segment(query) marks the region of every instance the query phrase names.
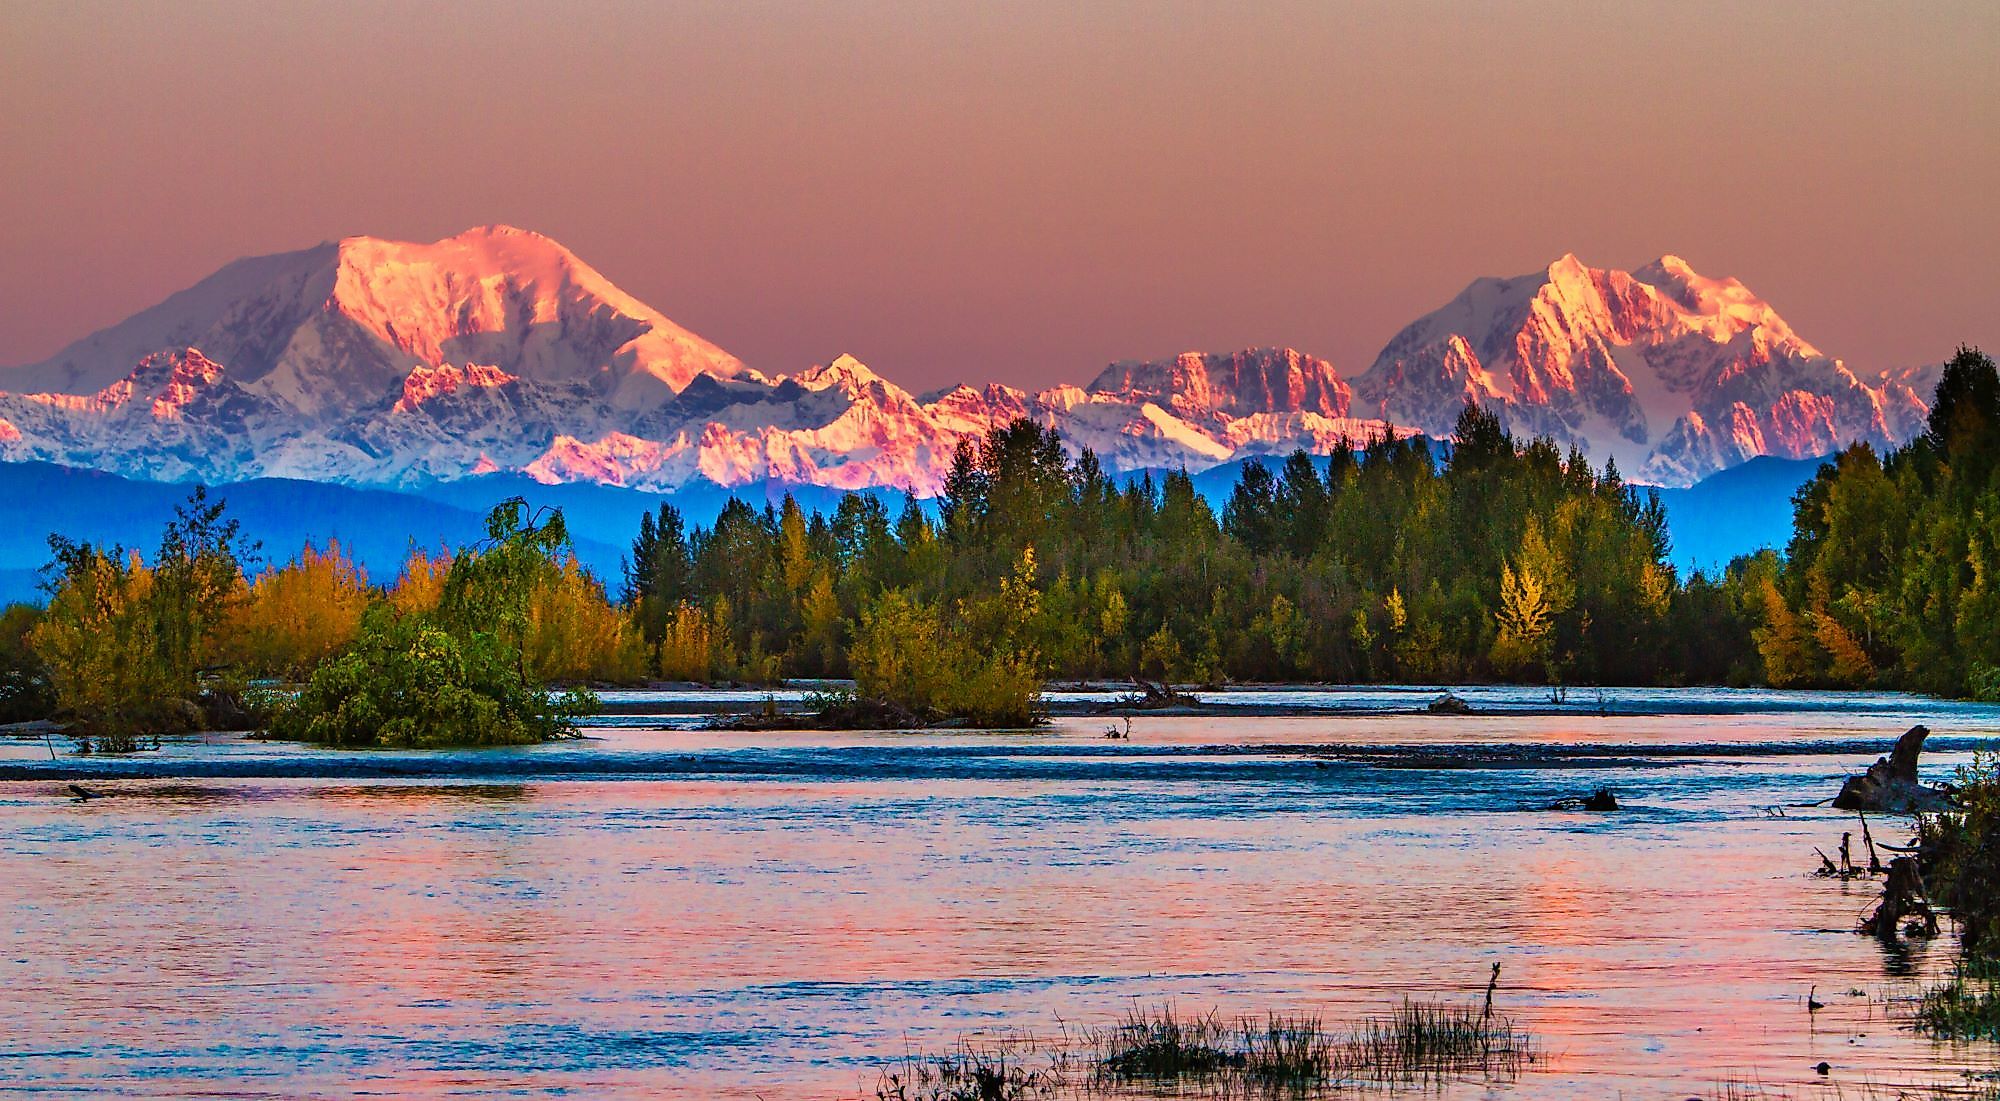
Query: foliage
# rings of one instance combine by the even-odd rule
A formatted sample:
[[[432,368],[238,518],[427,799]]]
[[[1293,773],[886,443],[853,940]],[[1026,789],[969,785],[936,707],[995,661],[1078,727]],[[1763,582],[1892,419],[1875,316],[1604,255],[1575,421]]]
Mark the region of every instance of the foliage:
[[[1894,687],[1945,695],[2000,699],[2000,527],[2000,379],[1990,356],[1962,347],[1945,366],[1924,436],[1882,458],[1865,444],[1855,444],[1826,465],[1794,498],[1794,533],[1783,559],[1770,555],[1742,565],[1738,583],[1768,681],[1775,685]]]
[[[2000,1041],[2000,964],[1988,958],[1974,956],[1962,959],[1947,978],[1923,991],[1917,1006],[1916,1023],[1923,1031],[1939,1039]]]
[[[438,607],[454,556],[446,550],[435,554],[414,548],[406,559],[397,581],[387,594],[389,603],[405,613],[430,613]]]
[[[489,514],[485,542],[452,555],[447,566],[406,572],[405,578],[443,576],[431,609],[401,607],[394,601],[369,609],[353,647],[316,668],[304,688],[272,718],[273,736],[346,747],[428,747],[524,744],[574,733],[574,718],[595,708],[595,697],[581,689],[552,697],[537,674],[537,666],[596,660],[621,651],[622,620],[604,604],[600,587],[576,570],[560,514],[532,515],[522,500],[505,501]]]
[[[243,583],[241,563],[249,552],[221,502],[210,503],[205,490],[197,486],[166,527],[151,567],[134,554],[51,537],[52,563],[44,570],[51,596],[47,610],[28,636],[32,650],[46,668],[61,712],[70,717],[79,733],[96,737],[100,746],[126,747],[138,736],[185,731],[204,721],[198,705],[200,666],[211,656],[215,634]]]
[[[588,696],[577,692],[554,698],[520,674],[520,656],[494,632],[454,633],[423,616],[378,606],[365,617],[360,636],[348,651],[318,667],[304,688],[272,718],[271,736],[346,748],[418,748],[525,744],[549,740],[574,731],[571,719],[592,709]]]
[[[901,590],[888,590],[864,608],[850,655],[858,696],[880,700],[924,718],[955,717],[985,726],[1020,727],[1036,722],[1042,679],[1030,653],[1008,646],[977,647],[966,625],[948,623],[937,607],[917,601]]]
[[[626,603],[640,612],[657,674],[694,680],[730,674],[746,679],[849,674],[919,709],[1024,715],[1043,677],[1148,677],[1178,682],[1517,678],[1621,682],[1719,681],[1759,665],[1748,631],[1725,589],[1699,576],[1683,584],[1668,564],[1663,513],[1655,501],[1546,441],[1515,442],[1490,415],[1469,408],[1444,459],[1425,440],[1378,438],[1320,461],[1298,452],[1273,469],[1247,464],[1219,518],[1183,471],[1116,485],[1087,449],[1071,457],[1053,431],[1019,420],[957,450],[933,519],[913,498],[894,509],[872,494],[847,494],[830,516],[808,516],[790,499],[761,511],[733,500],[711,526],[687,532],[683,559],[678,515],[643,521],[631,560],[665,565],[628,571]],[[660,591],[677,594],[670,608],[649,604]]]
[[[648,647],[658,647],[671,629],[673,620],[691,595],[691,567],[683,520],[678,510],[663,501],[656,515],[645,514],[625,565],[625,588],[621,603],[634,615]]]
[[[216,660],[245,675],[299,679],[353,640],[372,598],[365,577],[333,542],[323,551],[307,545],[293,561],[262,573],[224,613],[213,649]]]
[[[57,706],[56,695],[45,666],[33,650],[29,637],[42,618],[42,609],[29,604],[13,604],[0,611],[0,722],[11,723],[45,718],[53,714]]]
[[[2000,958],[2000,762],[1982,754],[1958,776],[1958,810],[1924,817],[1919,824],[1919,842],[1924,854],[1924,875],[1934,897],[1957,918],[1967,954]]]
[[[628,683],[643,679],[648,659],[640,629],[625,610],[608,603],[603,587],[571,555],[538,581],[529,600],[524,644],[530,677],[536,681],[566,683],[599,682]]]

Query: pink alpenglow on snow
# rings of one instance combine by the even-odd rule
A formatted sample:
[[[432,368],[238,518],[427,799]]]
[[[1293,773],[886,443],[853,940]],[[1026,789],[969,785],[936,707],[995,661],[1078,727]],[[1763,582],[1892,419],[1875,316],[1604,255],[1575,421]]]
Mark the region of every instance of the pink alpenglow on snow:
[[[762,481],[935,494],[960,443],[1022,416],[1059,430],[1071,450],[1092,449],[1108,470],[1203,469],[1237,459],[1356,446],[1382,433],[1446,435],[1467,400],[1495,409],[1517,435],[1547,435],[1647,480],[1681,485],[1757,455],[1815,456],[1857,440],[1893,446],[1920,430],[1934,373],[1919,367],[1862,376],[1798,337],[1772,307],[1735,280],[1706,278],[1672,255],[1630,272],[1588,267],[1572,255],[1526,277],[1475,280],[1456,299],[1409,325],[1358,375],[1293,348],[1263,348],[1111,364],[1086,386],[1063,384],[1032,393],[997,384],[964,384],[918,397],[846,354],[791,375],[764,376],[620,289],[551,238],[493,225],[425,245],[356,237],[289,254],[246,259],[41,363],[0,373],[0,457],[62,462],[144,477],[230,481],[270,475],[359,484],[405,485],[516,471],[546,483],[591,482],[669,492],[698,480],[726,487]]]

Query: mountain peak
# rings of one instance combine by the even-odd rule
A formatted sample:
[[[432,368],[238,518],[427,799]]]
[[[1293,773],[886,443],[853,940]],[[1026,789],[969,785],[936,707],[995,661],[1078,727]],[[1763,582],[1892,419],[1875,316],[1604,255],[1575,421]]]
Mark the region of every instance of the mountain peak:
[[[1655,270],[1685,279],[1698,277],[1691,265],[1679,255],[1668,253],[1661,256],[1646,268],[1640,270]]]
[[[1566,252],[1546,269],[1550,280],[1559,281],[1588,275],[1591,269],[1572,252]]]
[[[359,235],[296,252],[237,261],[154,307],[68,347],[48,361],[8,372],[0,389],[88,396],[121,380],[146,356],[199,346],[241,386],[314,421],[330,421],[395,402],[413,368],[481,364],[536,383],[580,388],[584,400],[603,400],[623,410],[651,409],[704,373],[726,378],[751,377],[737,359],[621,290],[557,241],[532,231],[494,223],[425,244]]]
[[[499,236],[525,236],[553,242],[551,238],[537,232],[502,223],[492,223],[471,227],[454,236],[458,238],[482,236],[488,237]]]
[[[567,289],[605,299],[627,313],[651,313],[647,307],[622,292],[558,242],[543,235],[503,225],[476,227],[427,244],[366,236],[347,237],[338,243],[341,275],[351,281],[418,280],[434,276],[466,282],[497,280],[517,287],[529,287],[555,294]]]
[[[842,353],[826,364],[813,366],[798,374],[797,381],[809,389],[820,389],[835,386],[850,390],[886,382],[874,371],[851,354]]]
[[[732,378],[744,372],[740,362],[628,294],[553,238],[510,225],[479,226],[428,244],[355,236],[339,242],[339,261],[329,304],[406,359],[398,376],[411,366],[479,362],[534,381],[582,383],[605,393],[620,408],[650,407],[703,373]],[[299,389],[311,392],[313,379],[299,379]]]
[[[1632,272],[1589,268],[1570,252],[1547,267],[1545,277],[1475,281],[1450,303],[1404,328],[1356,383],[1367,409],[1435,434],[1446,432],[1463,401],[1474,400],[1499,414],[1516,435],[1546,435],[1656,480],[1684,483],[1763,452],[1794,458],[1823,454],[1860,439],[1885,447],[1904,439],[1909,387],[1869,386],[1798,337],[1772,307],[1734,278],[1707,278],[1671,252]]]
[[[371,484],[448,480],[491,469],[673,489],[698,477],[729,486],[756,479],[935,491],[959,443],[1022,416],[1060,431],[1067,447],[1093,449],[1110,470],[1211,464],[1232,456],[1330,450],[1390,425],[1445,435],[1468,399],[1492,409],[1517,436],[1547,435],[1658,481],[1685,482],[1757,454],[1820,455],[1857,439],[1893,445],[1921,429],[1933,374],[1858,377],[1800,340],[1770,306],[1733,278],[1706,278],[1673,253],[1631,272],[1587,267],[1573,252],[1519,278],[1483,278],[1396,335],[1367,373],[1349,381],[1327,361],[1286,346],[1114,362],[1085,388],[1063,384],[1032,395],[998,385],[952,387],[917,400],[848,353],[787,378],[767,379],[621,290],[558,242],[529,230],[494,223],[426,243],[357,236],[293,253],[237,261],[200,283],[38,365],[1,375],[0,457],[80,462],[128,473],[215,480],[274,475]]]

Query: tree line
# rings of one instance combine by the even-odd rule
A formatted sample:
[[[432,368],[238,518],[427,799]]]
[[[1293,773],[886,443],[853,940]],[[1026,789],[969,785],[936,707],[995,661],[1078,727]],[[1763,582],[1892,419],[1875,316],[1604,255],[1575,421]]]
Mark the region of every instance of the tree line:
[[[1925,432],[1909,444],[1880,456],[1867,443],[1851,446],[1829,463],[1794,498],[1794,532],[1782,555],[1769,550],[1731,567],[1766,680],[1773,685],[1905,689],[1946,696],[2000,700],[2000,379],[1990,356],[1962,347],[1942,372]]]
[[[626,601],[665,678],[854,677],[863,692],[894,677],[975,695],[1022,680],[1134,677],[1203,685],[1229,681],[1633,683],[1662,684],[1755,680],[1757,654],[1726,583],[1676,574],[1658,498],[1546,440],[1515,441],[1492,414],[1468,406],[1443,454],[1423,439],[1382,436],[1321,461],[1296,451],[1275,471],[1249,463],[1218,514],[1183,471],[1117,484],[1088,450],[1070,458],[1055,432],[1022,419],[959,448],[933,510],[908,497],[894,514],[880,498],[851,493],[828,515],[806,515],[792,500],[760,511],[732,501],[709,527],[689,529],[669,503],[642,523],[625,577]]]

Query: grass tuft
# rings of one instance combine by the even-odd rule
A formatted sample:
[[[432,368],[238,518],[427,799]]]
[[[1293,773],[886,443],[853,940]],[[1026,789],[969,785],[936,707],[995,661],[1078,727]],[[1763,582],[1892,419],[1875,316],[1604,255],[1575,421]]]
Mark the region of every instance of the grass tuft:
[[[1243,1054],[1226,1048],[1234,1037],[1215,1013],[1181,1018],[1170,1005],[1155,1009],[1131,1007],[1123,1021],[1098,1039],[1098,1066],[1102,1074],[1121,1079],[1145,1078],[1159,1080],[1210,1074],[1243,1065]]]
[[[964,1043],[941,1055],[910,1055],[879,1073],[875,1096],[878,1101],[1044,1101],[1062,1096],[1069,1084],[1066,1072],[1067,1056],[1060,1051],[1037,1053],[1014,1044],[998,1043],[981,1048]]]
[[[1533,1040],[1515,1027],[1509,1018],[1475,1006],[1405,1001],[1392,1014],[1364,1021],[1345,1046],[1342,1078],[1379,1081],[1434,1081],[1485,1074],[1512,1077],[1537,1059]]]
[[[2000,962],[1982,957],[1965,957],[1948,979],[1923,991],[1916,1010],[1916,1025],[1922,1031],[1940,1039],[1961,1041],[1972,1040],[2000,1041]]]
[[[1308,1096],[1344,1085],[1438,1083],[1461,1078],[1515,1076],[1538,1058],[1533,1041],[1507,1018],[1480,1006],[1405,1001],[1394,1012],[1366,1019],[1346,1034],[1331,1033],[1318,1017],[1269,1015],[1226,1024],[1214,1013],[1182,1017],[1170,1006],[1132,1009],[1116,1027],[1092,1036],[1098,1083],[1196,1081],[1208,1096],[1229,1096],[1280,1092]]]

